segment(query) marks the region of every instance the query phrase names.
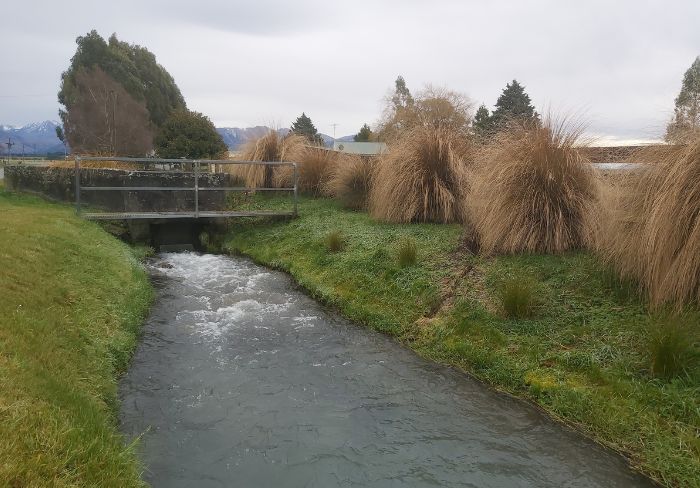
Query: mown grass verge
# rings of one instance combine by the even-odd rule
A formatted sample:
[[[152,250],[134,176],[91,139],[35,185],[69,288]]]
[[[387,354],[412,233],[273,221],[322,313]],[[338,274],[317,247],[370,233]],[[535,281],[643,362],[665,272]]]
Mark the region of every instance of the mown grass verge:
[[[562,419],[606,445],[627,454],[633,465],[666,485],[700,486],[700,368],[696,346],[683,374],[669,381],[652,377],[648,346],[655,317],[649,316],[646,307],[622,285],[618,285],[589,253],[571,253],[559,256],[531,255],[483,258],[460,249],[461,227],[453,225],[375,223],[366,214],[343,210],[336,202],[325,200],[301,200],[299,218],[289,222],[254,222],[234,224],[224,246],[231,252],[246,254],[262,264],[287,271],[314,296],[333,306],[350,319],[392,335],[426,357],[460,367],[496,387],[538,403],[554,417]],[[502,299],[504,286],[512,279],[522,280],[523,286],[534,287],[530,313],[515,317],[505,312]],[[415,242],[417,259],[412,266],[400,266],[398,257],[400,246],[407,238]],[[332,229],[342,232],[344,245],[340,251],[330,253],[325,238]],[[698,314],[687,316],[698,332]],[[269,208],[275,201],[260,204]]]
[[[117,374],[125,369],[136,343],[140,325],[149,307],[152,291],[145,272],[138,262],[137,253],[93,224],[76,218],[67,206],[51,204],[37,198],[6,193],[0,189],[0,371],[0,486],[112,487],[143,486],[140,476],[141,467],[132,447],[126,445],[117,430]]]

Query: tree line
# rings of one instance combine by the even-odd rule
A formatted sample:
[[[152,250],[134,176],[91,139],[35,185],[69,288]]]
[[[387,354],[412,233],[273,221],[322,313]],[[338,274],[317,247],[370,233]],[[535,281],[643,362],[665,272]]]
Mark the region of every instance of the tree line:
[[[114,34],[106,41],[94,30],[76,39],[77,48],[68,69],[62,73],[58,100],[62,107],[59,111],[62,127],[57,128],[57,136],[75,152],[102,155],[129,156],[157,155],[166,158],[220,158],[228,149],[208,117],[188,109],[185,100],[173,78],[147,48],[121,41]],[[473,115],[471,101],[464,95],[447,89],[428,86],[414,96],[402,76],[397,76],[393,91],[386,97],[383,113],[374,131],[366,122],[354,137],[355,142],[391,140],[405,129],[419,124],[448,126],[478,138],[488,138],[499,132],[514,118],[539,125],[540,118],[523,86],[516,79],[507,84],[491,111],[482,103]],[[675,101],[674,115],[667,128],[665,138],[669,143],[683,143],[700,130],[700,56],[684,74],[681,90]],[[323,145],[323,140],[310,117],[304,112],[291,124],[291,132],[305,136],[310,144]]]

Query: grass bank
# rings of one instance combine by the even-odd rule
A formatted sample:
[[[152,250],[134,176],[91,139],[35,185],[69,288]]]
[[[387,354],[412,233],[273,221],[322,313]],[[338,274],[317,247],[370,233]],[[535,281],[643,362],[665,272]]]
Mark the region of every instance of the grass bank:
[[[14,487],[37,486],[76,487],[141,486],[140,466],[132,449],[125,447],[116,427],[116,377],[126,366],[136,342],[140,324],[150,304],[151,288],[134,252],[94,224],[76,218],[69,207],[45,202],[37,198],[6,193],[0,188],[0,383],[0,485]]]
[[[389,224],[372,221],[366,214],[342,210],[336,202],[325,200],[301,200],[299,218],[290,222],[253,222],[234,225],[224,245],[231,252],[243,253],[266,265],[287,271],[316,297],[333,306],[349,318],[393,336],[426,357],[460,367],[496,387],[538,403],[553,416],[563,420],[606,445],[627,454],[634,466],[667,485],[700,486],[700,365],[693,360],[684,374],[670,381],[653,378],[649,371],[650,318],[644,305],[625,286],[619,285],[594,257],[586,253],[572,253],[559,256],[531,255],[485,258],[471,254],[461,246],[461,228],[455,225]],[[504,308],[504,292],[512,282],[527,289],[531,295],[527,311],[518,318],[509,317]],[[413,265],[399,266],[399,255],[407,240],[414,241],[418,257]],[[698,315],[687,317],[697,331]]]

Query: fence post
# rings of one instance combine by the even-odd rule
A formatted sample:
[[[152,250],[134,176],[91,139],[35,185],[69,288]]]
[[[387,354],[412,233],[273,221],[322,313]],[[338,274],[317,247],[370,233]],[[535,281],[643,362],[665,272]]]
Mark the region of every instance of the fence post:
[[[199,202],[198,197],[199,187],[198,183],[199,177],[199,161],[193,162],[194,170],[194,179],[195,213],[195,218],[199,218]]]
[[[296,217],[298,216],[298,174],[297,163],[295,162],[293,163],[294,185],[294,205],[293,216]]]
[[[74,174],[75,181],[75,190],[74,188],[75,197],[76,211],[77,215],[81,215],[81,204],[80,185],[81,175],[80,156],[75,156],[75,176]]]

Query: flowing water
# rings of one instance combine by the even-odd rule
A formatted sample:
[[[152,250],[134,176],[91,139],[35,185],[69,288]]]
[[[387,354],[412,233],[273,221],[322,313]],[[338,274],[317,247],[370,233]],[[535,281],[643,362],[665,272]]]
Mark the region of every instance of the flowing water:
[[[132,438],[141,435],[139,451],[147,468],[144,477],[154,487],[395,487],[412,486],[535,487],[650,486],[646,480],[629,470],[623,459],[544,417],[536,408],[495,392],[457,371],[428,362],[388,338],[343,320],[301,292],[285,274],[267,270],[244,259],[183,253],[161,255],[152,268],[158,296],[130,370],[121,383],[121,422],[123,431]]]

